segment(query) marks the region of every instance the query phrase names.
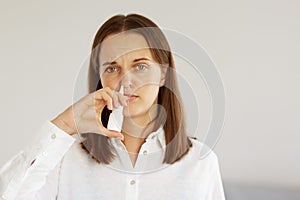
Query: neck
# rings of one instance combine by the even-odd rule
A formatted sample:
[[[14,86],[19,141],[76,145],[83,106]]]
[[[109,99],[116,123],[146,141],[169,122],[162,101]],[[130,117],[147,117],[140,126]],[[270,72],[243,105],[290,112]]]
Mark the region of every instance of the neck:
[[[149,134],[153,131],[155,123],[150,121],[154,118],[149,115],[150,114],[146,114],[142,116],[130,117],[125,117],[122,126],[122,132],[124,136],[124,141],[122,141],[126,147],[127,151],[130,152],[138,153],[140,148],[145,141]]]

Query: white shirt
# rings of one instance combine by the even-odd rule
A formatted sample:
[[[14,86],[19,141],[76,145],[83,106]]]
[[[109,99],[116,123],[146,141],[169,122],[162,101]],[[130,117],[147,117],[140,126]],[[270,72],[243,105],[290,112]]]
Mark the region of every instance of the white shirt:
[[[80,143],[82,138],[77,134],[71,136],[56,126],[47,119],[37,133],[37,138],[26,151],[22,151],[9,160],[0,170],[0,196],[2,199],[33,200],[37,199],[46,200],[84,200],[94,199],[105,200],[135,200],[139,199],[148,200],[158,199],[167,200],[223,200],[225,199],[219,167],[217,155],[212,151],[203,159],[199,159],[200,148],[203,147],[203,143],[195,139],[191,138],[193,146],[188,153],[179,161],[171,165],[161,163],[164,156],[165,144],[164,131],[162,127],[148,135],[145,142],[140,149],[134,168],[124,145],[120,140],[114,138],[110,138],[112,144],[116,147],[118,154],[117,158],[109,165],[105,165],[99,164],[94,160],[81,148]]]

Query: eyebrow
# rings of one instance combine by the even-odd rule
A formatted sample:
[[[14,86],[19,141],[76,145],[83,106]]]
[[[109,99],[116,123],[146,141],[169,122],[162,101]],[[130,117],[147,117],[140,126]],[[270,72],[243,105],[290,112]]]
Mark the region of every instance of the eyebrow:
[[[152,61],[148,58],[144,57],[140,58],[138,58],[133,60],[133,63],[138,62],[143,60],[150,61]],[[114,65],[118,63],[115,61],[112,62],[106,62],[101,65],[103,66],[110,65]]]

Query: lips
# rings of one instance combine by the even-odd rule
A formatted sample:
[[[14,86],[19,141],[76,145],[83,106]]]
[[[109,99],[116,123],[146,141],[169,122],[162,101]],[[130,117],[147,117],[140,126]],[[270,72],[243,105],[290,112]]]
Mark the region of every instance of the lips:
[[[137,95],[131,94],[124,94],[124,96],[133,97],[139,97]]]
[[[124,94],[124,96],[127,96],[129,101],[131,101],[137,98],[139,97],[136,95],[132,95],[134,94],[130,95],[132,94]]]

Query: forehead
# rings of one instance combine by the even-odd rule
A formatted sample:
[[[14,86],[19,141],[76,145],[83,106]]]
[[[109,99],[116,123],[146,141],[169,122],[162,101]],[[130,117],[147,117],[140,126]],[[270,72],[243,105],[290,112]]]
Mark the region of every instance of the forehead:
[[[143,56],[148,57],[152,59],[151,51],[150,50],[146,40],[145,39],[142,35],[135,33],[128,33],[125,32],[117,34],[110,35],[104,39],[104,40],[101,44],[100,50],[99,61],[100,65],[101,65],[105,62],[110,62],[119,58],[130,58],[134,59],[137,57]]]

